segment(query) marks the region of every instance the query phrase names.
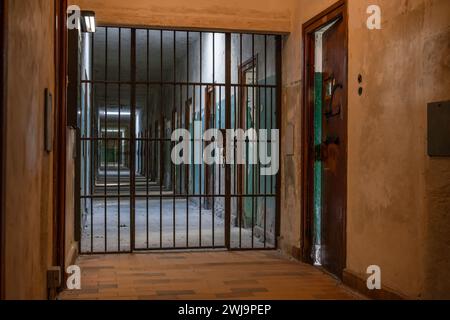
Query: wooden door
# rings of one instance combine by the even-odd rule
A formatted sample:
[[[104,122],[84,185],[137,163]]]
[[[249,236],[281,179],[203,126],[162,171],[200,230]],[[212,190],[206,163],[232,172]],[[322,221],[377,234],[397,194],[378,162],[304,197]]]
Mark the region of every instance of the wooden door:
[[[324,33],[323,40],[323,103],[322,130],[323,144],[322,142],[323,161],[322,184],[322,264],[324,268],[338,277],[342,277],[342,273],[345,266],[345,234],[347,167],[347,77],[346,26],[344,21],[341,17],[331,28]]]

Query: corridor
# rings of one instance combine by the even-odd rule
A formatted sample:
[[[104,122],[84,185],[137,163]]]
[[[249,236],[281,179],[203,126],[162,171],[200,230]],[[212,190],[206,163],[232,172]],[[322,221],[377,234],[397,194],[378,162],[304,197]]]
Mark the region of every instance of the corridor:
[[[131,0],[0,0],[0,300],[142,300],[151,305],[151,300],[177,300],[257,300],[425,300],[450,299],[450,0]],[[81,282],[81,291],[69,281]]]
[[[82,289],[78,291],[66,291],[60,295],[60,299],[67,300],[75,299],[90,300],[196,300],[228,299],[235,300],[340,300],[363,299],[364,297],[354,292],[332,277],[318,269],[292,260],[275,251],[230,252],[218,251],[203,252],[165,253],[82,256],[76,262],[82,268]]]

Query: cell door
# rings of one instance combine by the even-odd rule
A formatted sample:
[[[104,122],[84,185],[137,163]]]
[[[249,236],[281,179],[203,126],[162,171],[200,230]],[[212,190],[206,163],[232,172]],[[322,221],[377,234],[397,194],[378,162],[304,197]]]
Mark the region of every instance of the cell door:
[[[343,19],[339,18],[323,35],[323,66],[322,133],[322,253],[322,265],[332,273],[340,277],[345,266],[345,232],[347,164],[347,72],[346,45],[346,26]]]

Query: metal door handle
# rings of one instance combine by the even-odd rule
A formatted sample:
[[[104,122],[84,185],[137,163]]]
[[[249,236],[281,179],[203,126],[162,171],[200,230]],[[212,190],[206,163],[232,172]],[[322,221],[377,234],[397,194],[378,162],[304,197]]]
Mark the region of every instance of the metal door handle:
[[[333,87],[330,101],[329,106],[325,111],[324,115],[325,115],[327,119],[330,118],[340,115],[341,111],[341,105],[339,105],[339,109],[334,114],[333,111],[333,103],[335,94],[338,89],[343,89],[343,85],[341,84],[337,84]]]
[[[328,136],[323,142],[315,147],[315,161],[323,161],[327,160],[328,156],[328,146],[332,145],[333,144],[338,145],[340,144],[340,140],[338,136]]]

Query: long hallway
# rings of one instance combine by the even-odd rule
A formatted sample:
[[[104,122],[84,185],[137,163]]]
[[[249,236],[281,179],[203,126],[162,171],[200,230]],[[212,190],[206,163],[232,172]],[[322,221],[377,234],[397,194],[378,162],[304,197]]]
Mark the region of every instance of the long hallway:
[[[82,271],[82,291],[64,291],[59,298],[66,300],[74,299],[89,300],[121,300],[126,299],[155,300],[210,300],[214,299],[251,300],[309,300],[316,299],[325,300],[336,299],[340,300],[359,299],[363,297],[355,293],[335,279],[316,268],[287,258],[277,251],[258,251],[242,252],[211,251],[207,252],[197,252],[112,255],[81,256],[77,262]]]

